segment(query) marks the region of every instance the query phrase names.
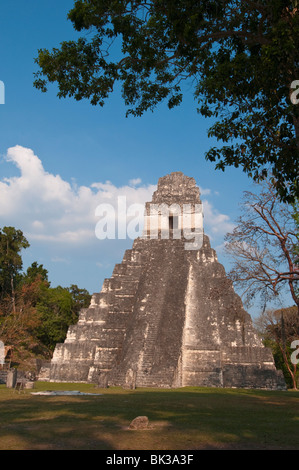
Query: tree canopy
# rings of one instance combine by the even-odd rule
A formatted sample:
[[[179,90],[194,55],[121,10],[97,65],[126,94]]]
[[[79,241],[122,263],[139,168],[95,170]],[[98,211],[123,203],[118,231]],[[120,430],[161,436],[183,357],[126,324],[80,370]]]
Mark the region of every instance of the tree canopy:
[[[117,82],[121,84],[122,95],[129,115],[140,116],[147,110],[153,110],[161,101],[166,100],[170,108],[180,105],[183,97],[183,82],[187,80],[192,83],[195,98],[198,103],[198,110],[203,116],[213,118],[214,122],[208,133],[224,143],[223,147],[212,147],[206,154],[207,159],[216,163],[216,168],[223,170],[228,166],[240,167],[256,181],[273,174],[278,193],[286,201],[294,201],[294,196],[299,194],[298,180],[299,144],[299,106],[294,96],[298,79],[299,19],[297,0],[203,0],[77,0],[68,15],[76,31],[83,33],[77,41],[65,41],[51,51],[40,49],[36,61],[39,67],[34,84],[39,90],[46,91],[48,82],[56,82],[59,88],[58,97],[73,97],[77,100],[89,99],[91,104],[102,106],[113,91]]]
[[[30,363],[32,358],[49,359],[55,347],[56,343],[64,341],[69,325],[77,323],[80,309],[89,306],[91,297],[87,290],[72,284],[70,287],[51,287],[48,277],[48,270],[35,261],[27,268],[26,272],[22,272],[22,258],[21,253],[22,249],[29,247],[29,243],[21,230],[17,230],[13,227],[4,227],[0,232],[0,340],[5,344],[13,348],[13,362],[23,365]]]
[[[12,305],[15,309],[15,287],[22,268],[22,262],[21,251],[29,247],[29,243],[21,230],[17,230],[13,227],[5,227],[0,230],[0,300],[2,300],[8,296],[12,299]]]

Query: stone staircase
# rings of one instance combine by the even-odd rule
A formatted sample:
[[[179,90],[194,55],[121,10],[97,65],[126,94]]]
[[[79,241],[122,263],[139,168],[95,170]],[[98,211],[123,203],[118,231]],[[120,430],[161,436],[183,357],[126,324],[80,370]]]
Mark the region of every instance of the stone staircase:
[[[81,310],[78,323],[69,328],[65,342],[56,346],[51,363],[50,374],[50,381],[97,382],[101,374],[107,374],[114,364],[121,350],[128,320],[132,314],[134,300],[138,286],[139,279],[142,268],[140,252],[134,250],[127,250],[121,264],[117,264],[110,279],[105,279],[101,292],[93,295],[89,308]]]
[[[161,260],[161,249],[158,242],[157,248],[153,250],[155,256],[151,260],[148,276],[151,281],[151,291],[154,295],[149,299],[147,308],[149,321],[148,326],[148,332],[146,336],[138,370],[136,384],[138,386],[143,386],[172,387],[175,379],[181,347],[180,342],[182,337],[182,333],[184,314],[184,306],[179,300],[181,292],[184,291],[184,286],[181,281],[179,287],[175,281],[178,275],[181,277],[185,256],[185,252],[181,241],[174,241],[171,243],[163,243],[162,252],[163,256]],[[160,339],[162,334],[164,338],[164,345]],[[159,290],[160,294],[158,298],[155,294]]]
[[[119,357],[121,367],[117,367],[112,371],[110,380],[113,385],[120,385],[126,383],[126,374],[132,370],[135,374],[135,386],[142,387],[152,386],[161,387],[171,387],[175,381],[180,352],[180,343],[182,336],[184,313],[184,306],[181,300],[185,298],[181,294],[185,287],[182,282],[182,271],[186,254],[182,240],[158,240],[144,241],[140,240],[138,244],[144,244],[142,252],[148,256],[144,261],[144,269],[138,287],[135,304],[131,321],[128,325],[122,353]]]

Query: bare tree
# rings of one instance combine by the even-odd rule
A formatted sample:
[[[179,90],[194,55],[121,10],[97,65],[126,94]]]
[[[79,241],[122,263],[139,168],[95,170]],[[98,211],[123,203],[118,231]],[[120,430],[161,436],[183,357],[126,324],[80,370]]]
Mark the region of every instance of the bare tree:
[[[241,206],[242,214],[237,221],[237,225],[232,232],[226,235],[226,252],[232,259],[233,265],[229,275],[237,287],[241,289],[245,304],[250,305],[253,299],[259,297],[262,303],[263,309],[265,309],[268,301],[277,298],[282,291],[288,289],[299,313],[299,298],[297,289],[299,278],[299,268],[296,257],[299,241],[299,231],[294,218],[295,206],[286,204],[280,201],[274,188],[270,181],[259,186],[260,190],[257,194],[250,192],[245,192]]]

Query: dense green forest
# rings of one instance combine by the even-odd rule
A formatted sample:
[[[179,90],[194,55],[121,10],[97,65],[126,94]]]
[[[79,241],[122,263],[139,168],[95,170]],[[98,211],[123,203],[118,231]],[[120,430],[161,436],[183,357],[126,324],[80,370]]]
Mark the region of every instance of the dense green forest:
[[[24,272],[21,252],[30,246],[22,231],[11,227],[4,227],[0,232],[0,340],[7,346],[13,346],[12,362],[17,366],[29,367],[33,359],[50,359],[56,344],[64,341],[68,327],[77,322],[80,309],[89,305],[91,296],[86,289],[82,289],[75,285],[68,287],[52,287],[48,279],[48,271],[36,261]]]

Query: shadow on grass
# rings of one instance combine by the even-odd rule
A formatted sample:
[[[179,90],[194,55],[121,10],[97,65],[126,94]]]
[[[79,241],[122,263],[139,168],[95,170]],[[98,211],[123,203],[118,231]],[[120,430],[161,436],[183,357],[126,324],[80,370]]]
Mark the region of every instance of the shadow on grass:
[[[223,449],[256,448],[299,449],[297,430],[299,419],[299,395],[295,393],[213,389],[195,389],[161,390],[139,389],[132,391],[113,389],[97,390],[100,396],[34,396],[28,392],[21,394],[6,390],[0,396],[1,433],[0,443],[1,449],[96,449],[100,450],[133,449]],[[145,431],[129,431],[128,426],[135,416],[148,415],[152,428]],[[60,389],[49,384],[48,389]]]

